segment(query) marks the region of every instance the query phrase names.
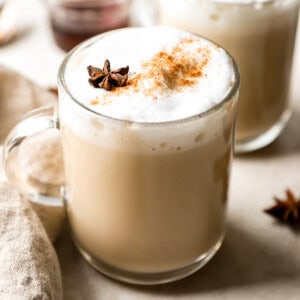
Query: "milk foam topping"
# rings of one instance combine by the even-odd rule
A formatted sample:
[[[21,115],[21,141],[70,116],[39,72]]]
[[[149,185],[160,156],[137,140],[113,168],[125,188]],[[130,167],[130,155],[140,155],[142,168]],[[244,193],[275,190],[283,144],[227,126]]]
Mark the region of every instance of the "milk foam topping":
[[[223,49],[204,39],[183,31],[164,26],[142,28],[135,28],[117,31],[98,39],[89,47],[74,52],[66,67],[65,78],[67,88],[74,98],[93,111],[118,119],[140,122],[162,122],[183,119],[206,111],[218,104],[226,97],[236,79],[232,60]],[[89,76],[86,68],[90,65],[102,68],[106,59],[109,59],[112,70],[129,65],[128,86],[115,88],[110,91],[100,88],[93,87],[88,81]]]

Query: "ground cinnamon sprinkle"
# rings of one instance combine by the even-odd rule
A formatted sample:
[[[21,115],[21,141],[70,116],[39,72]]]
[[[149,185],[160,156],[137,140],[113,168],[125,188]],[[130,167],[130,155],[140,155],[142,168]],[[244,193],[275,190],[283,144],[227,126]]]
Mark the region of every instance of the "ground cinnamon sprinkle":
[[[111,103],[112,99],[110,98],[108,94],[104,94],[101,98],[98,98],[98,97],[90,101],[90,104],[93,105],[105,105]]]
[[[91,105],[95,105],[99,103],[99,99],[97,98],[90,101],[90,103]]]
[[[146,96],[152,97],[154,100],[158,99],[160,93],[165,93],[166,89],[173,91],[179,91],[186,87],[190,87],[196,84],[199,77],[205,76],[203,69],[207,64],[210,58],[210,50],[207,48],[200,48],[195,51],[199,54],[197,55],[185,55],[184,47],[188,44],[199,41],[192,38],[183,39],[183,40],[170,51],[160,51],[150,60],[145,62],[142,66],[145,71],[142,73],[130,76],[126,86],[119,89],[112,90],[111,93],[116,94],[120,94],[128,92],[130,90],[136,93],[141,91]],[[139,83],[147,80],[150,84],[146,88]],[[199,55],[200,53],[203,59],[199,60]]]

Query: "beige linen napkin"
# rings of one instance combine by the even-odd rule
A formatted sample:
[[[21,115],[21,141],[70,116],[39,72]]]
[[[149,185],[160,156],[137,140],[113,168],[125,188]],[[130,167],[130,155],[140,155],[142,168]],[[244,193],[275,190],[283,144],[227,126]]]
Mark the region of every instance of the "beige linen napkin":
[[[9,131],[23,116],[26,113],[36,108],[51,104],[55,105],[57,101],[56,96],[43,89],[17,73],[0,65],[0,147]],[[57,134],[55,135],[50,131],[28,140],[25,144],[25,147],[20,149],[21,164],[26,170],[30,178],[44,178],[49,181],[58,180],[59,183],[63,182],[60,142]],[[54,241],[58,235],[63,224],[64,224],[65,212],[63,208],[46,206],[30,203],[40,218],[51,240]],[[51,161],[53,166],[56,161],[58,164],[59,168],[52,168],[43,173],[45,165],[50,166]],[[42,185],[36,187],[42,192],[45,192]],[[3,170],[0,170],[0,182],[3,178]],[[54,155],[48,152],[53,151]]]
[[[44,229],[35,213],[30,207],[28,203],[21,198],[18,192],[7,183],[0,183],[0,299],[14,300],[23,299],[34,299],[38,300],[49,299],[58,300],[62,299],[62,284],[59,266],[55,251]]]
[[[52,94],[37,86],[27,79],[21,76],[17,73],[2,66],[0,66],[0,137],[0,144],[3,142],[7,134],[14,124],[23,117],[23,115],[29,111],[42,106],[56,103],[56,97]]]
[[[63,207],[50,207],[31,203],[20,196],[19,192],[7,182],[3,171],[3,167],[0,163],[0,298],[5,300],[32,299],[38,300],[49,299],[58,300],[62,299],[62,284],[60,270],[56,254],[49,237],[54,240],[58,234],[63,223],[65,213]],[[2,149],[1,145],[10,128],[27,112],[42,105],[55,103],[55,97],[16,73],[0,66],[0,162],[2,161]],[[20,159],[24,164],[23,166],[33,178],[39,177],[44,167],[44,161],[52,150],[57,154],[49,156],[56,162],[61,151],[58,137],[50,134],[49,138],[44,135],[40,141],[36,140],[34,144],[28,144],[28,149],[24,148]],[[49,179],[56,177],[57,172],[63,172],[61,169],[51,168],[49,174],[43,174],[42,178]],[[39,142],[47,144],[47,151],[40,155],[41,144]],[[59,178],[63,180],[60,173]]]

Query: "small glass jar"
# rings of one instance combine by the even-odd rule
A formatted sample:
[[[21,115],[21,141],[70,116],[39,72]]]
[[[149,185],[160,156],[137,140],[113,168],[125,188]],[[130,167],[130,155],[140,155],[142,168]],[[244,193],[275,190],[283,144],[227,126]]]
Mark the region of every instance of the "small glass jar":
[[[131,0],[49,0],[49,6],[50,20],[55,40],[59,47],[66,51],[68,51],[84,40],[90,37],[103,32],[115,29],[129,26],[129,18],[130,4]]]
[[[264,147],[276,139],[284,127],[290,116],[288,101],[289,86],[294,44],[295,40],[298,15],[299,0],[251,0],[247,1],[235,0],[158,0],[159,23],[175,26],[200,34],[218,43],[227,49],[236,60],[241,74],[241,84],[236,134],[236,152],[249,152]]]

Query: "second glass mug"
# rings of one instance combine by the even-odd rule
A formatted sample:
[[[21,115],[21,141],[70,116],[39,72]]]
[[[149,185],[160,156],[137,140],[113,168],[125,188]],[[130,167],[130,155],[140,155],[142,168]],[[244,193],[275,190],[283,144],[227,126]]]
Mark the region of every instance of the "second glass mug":
[[[247,152],[259,149],[269,144],[276,139],[289,119],[291,112],[288,99],[289,87],[298,16],[299,0],[266,0],[262,1],[256,0],[245,1],[235,0],[176,0],[172,1],[166,0],[158,0],[159,22],[184,29],[204,36],[218,43],[227,49],[235,59],[239,67],[242,81],[240,92],[236,136],[236,143],[235,152],[240,153]]]
[[[29,136],[48,129],[58,128],[61,132],[64,154],[66,181],[62,194],[65,204],[74,242],[85,259],[98,270],[111,277],[126,282],[140,284],[153,284],[169,282],[182,278],[196,271],[209,261],[221,246],[225,231],[228,186],[233,145],[234,131],[239,84],[239,74],[233,59],[234,76],[232,85],[220,103],[203,113],[176,121],[153,123],[130,122],[116,119],[99,114],[82,105],[70,92],[65,80],[65,70],[73,56],[82,52],[110,32],[95,37],[81,44],[68,54],[60,68],[58,85],[59,91],[59,108],[57,114],[53,108],[42,108],[32,113],[12,130],[6,141],[5,148],[5,166],[8,177],[11,181],[15,181],[17,170],[16,158],[20,145]],[[36,201],[49,203],[45,197],[37,197]],[[23,192],[33,194],[34,190],[29,188]]]

